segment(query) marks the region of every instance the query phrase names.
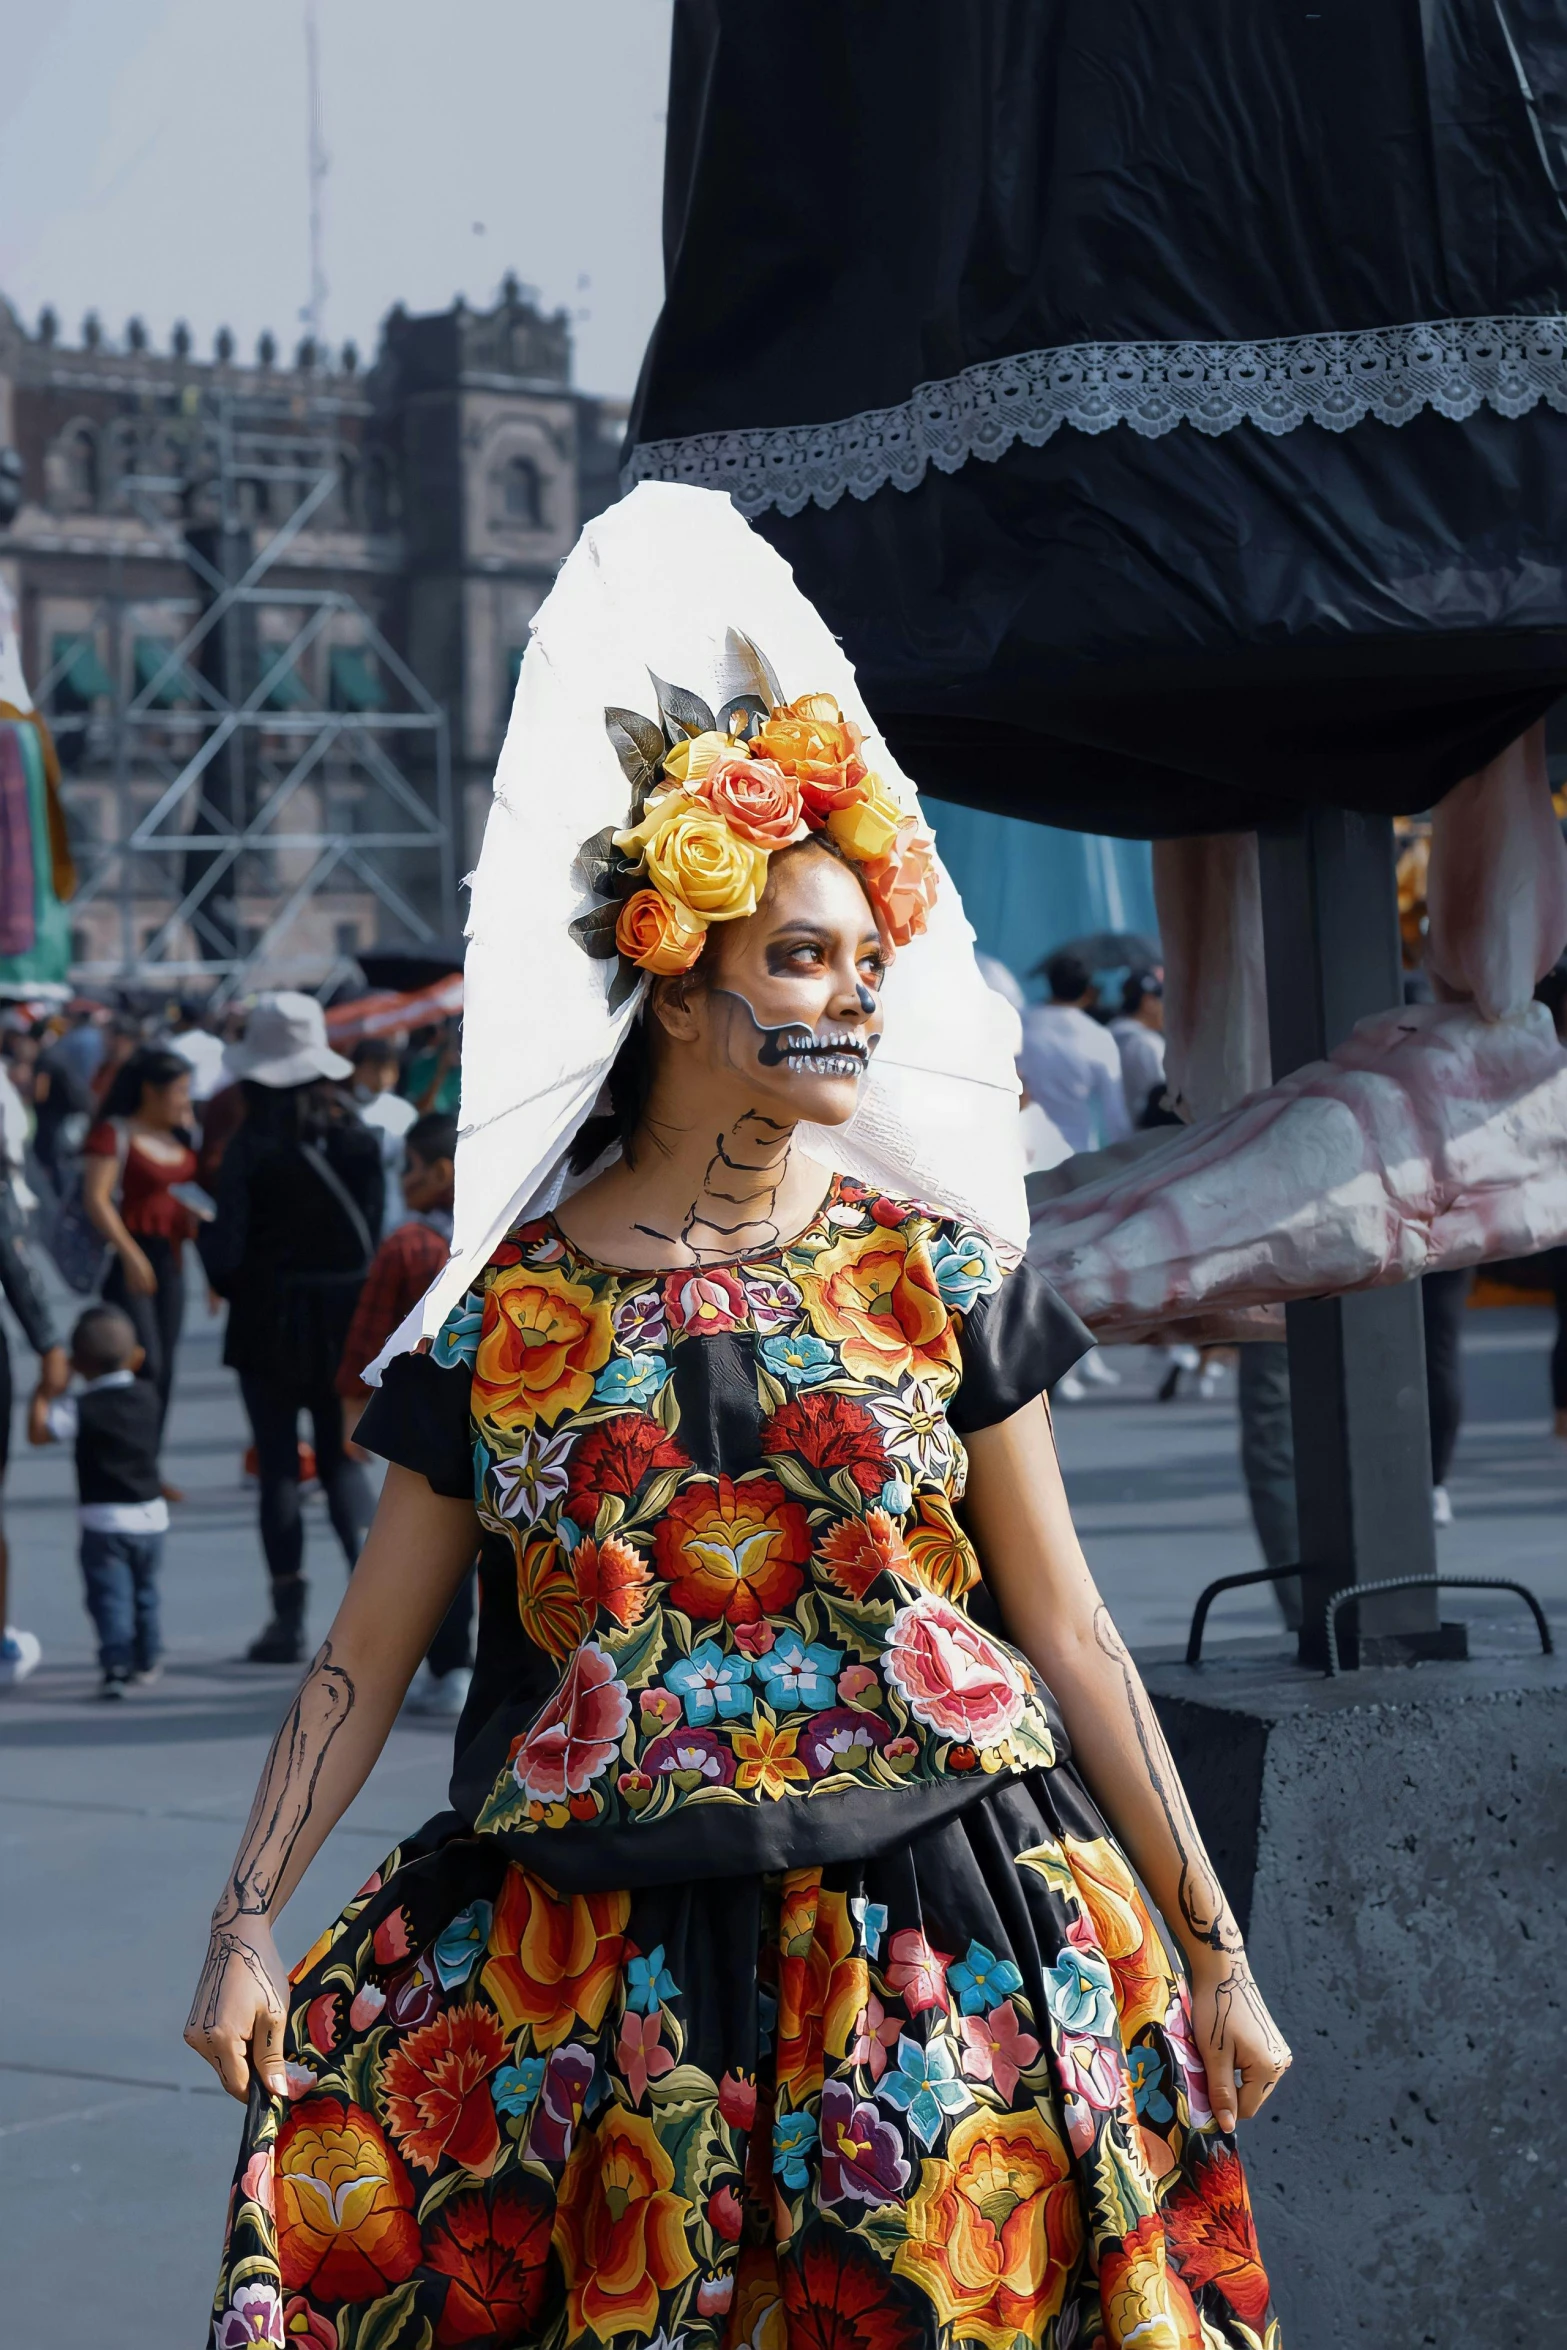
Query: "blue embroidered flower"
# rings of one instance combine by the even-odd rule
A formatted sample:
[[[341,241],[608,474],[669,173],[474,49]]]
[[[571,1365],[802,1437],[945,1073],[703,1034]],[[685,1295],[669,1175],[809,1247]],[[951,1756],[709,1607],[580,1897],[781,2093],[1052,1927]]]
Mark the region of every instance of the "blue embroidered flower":
[[[1107,2039],[1117,2030],[1113,1979],[1107,1961],[1098,1951],[1067,1947],[1055,1967],[1044,1974],[1048,2010],[1065,2031]]]
[[[1163,2059],[1154,2047],[1144,2044],[1132,2048],[1127,2054],[1127,2066],[1137,2112],[1156,2124],[1174,2119],[1174,2110],[1161,2086],[1164,2070]]]
[[[950,1310],[967,1313],[978,1298],[998,1288],[1001,1279],[1000,1266],[988,1242],[972,1229],[960,1231],[955,1237],[939,1236],[931,1246],[930,1261],[939,1295]]]
[[[748,1660],[736,1654],[725,1655],[712,1640],[700,1642],[688,1658],[679,1658],[665,1670],[664,1681],[682,1700],[691,1727],[713,1722],[714,1718],[734,1719],[751,1715],[752,1699],[748,1685],[752,1669]]]
[[[887,1906],[871,1902],[865,1897],[852,1897],[849,1903],[849,1909],[859,1929],[865,1954],[871,1960],[879,1956],[882,1937],[888,1924],[889,1915]]]
[[[843,1651],[818,1644],[805,1645],[797,1632],[782,1633],[768,1652],[752,1661],[752,1672],[763,1685],[768,1702],[779,1712],[798,1708],[815,1713],[833,1705],[836,1697],[835,1677],[843,1662]]]
[[[802,2189],[808,2182],[807,2156],[817,2141],[817,2123],[809,2113],[793,2112],[778,2116],[773,2127],[773,2169],[789,2188]]]
[[[797,1335],[781,1334],[762,1340],[758,1350],[768,1370],[777,1378],[793,1389],[811,1387],[832,1376],[838,1366],[834,1350],[814,1334]]]
[[[545,2059],[531,2058],[500,2069],[494,2077],[493,2088],[494,2103],[500,2112],[510,2115],[524,2115],[530,2110],[538,2094],[545,2073]]]
[[[434,1361],[440,1368],[472,1367],[475,1361],[483,1319],[483,1305],[465,1298],[449,1315],[434,1339],[431,1352]]]
[[[612,1359],[599,1374],[593,1389],[594,1401],[619,1408],[650,1408],[670,1376],[670,1365],[663,1356],[653,1353],[634,1353]]]
[[[876,2094],[899,2111],[907,2114],[912,2131],[928,2149],[934,2143],[945,2118],[963,2112],[973,2099],[959,2076],[950,2049],[940,2038],[924,2046],[905,2033],[898,2042],[898,2069],[884,2074]]]
[[[912,1508],[913,1498],[912,1486],[905,1480],[896,1476],[886,1480],[879,1497],[879,1506],[896,1520],[904,1515]]]
[[[443,1988],[450,1990],[466,1982],[488,1941],[492,1916],[492,1903],[481,1900],[471,1904],[450,1921],[433,1946],[433,1960]]]
[[[1022,1989],[1022,1977],[1019,1969],[1010,1961],[1001,1959],[975,1939],[971,1941],[963,1958],[948,1967],[948,1985],[957,1993],[962,2013],[980,2014]]]
[[[649,2014],[664,2001],[678,1996],[678,1988],[666,1967],[664,1945],[656,1945],[645,1957],[637,1956],[630,1960],[628,1970],[627,2007]]]

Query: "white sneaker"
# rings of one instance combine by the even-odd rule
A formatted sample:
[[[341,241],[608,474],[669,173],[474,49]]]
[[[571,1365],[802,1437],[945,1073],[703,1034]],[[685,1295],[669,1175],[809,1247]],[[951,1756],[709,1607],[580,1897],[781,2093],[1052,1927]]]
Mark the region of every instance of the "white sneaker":
[[[1077,1364],[1076,1369],[1078,1377],[1101,1387],[1117,1387],[1121,1382],[1121,1375],[1106,1362],[1098,1349],[1094,1349]]]
[[[468,1668],[454,1668],[440,1676],[434,1675],[427,1662],[421,1668],[404,1701],[405,1710],[421,1716],[455,1718],[460,1714],[466,1701],[472,1676]]]
[[[1445,1485],[1435,1485],[1432,1490],[1432,1512],[1433,1524],[1440,1529],[1452,1525],[1454,1515],[1450,1495]]]
[[[1199,1370],[1201,1362],[1199,1350],[1194,1346],[1183,1342],[1171,1345],[1164,1350],[1168,1363],[1181,1372],[1190,1373]]]
[[[41,1644],[37,1636],[31,1632],[6,1626],[0,1641],[0,1689],[14,1686],[25,1680],[36,1668],[41,1658]]]
[[[1053,1400],[1072,1403],[1085,1399],[1086,1391],[1078,1370],[1074,1369],[1068,1371],[1056,1385],[1052,1393]]]
[[[1223,1365],[1215,1363],[1204,1365],[1198,1380],[1197,1393],[1199,1400],[1212,1400],[1220,1391],[1223,1380]]]

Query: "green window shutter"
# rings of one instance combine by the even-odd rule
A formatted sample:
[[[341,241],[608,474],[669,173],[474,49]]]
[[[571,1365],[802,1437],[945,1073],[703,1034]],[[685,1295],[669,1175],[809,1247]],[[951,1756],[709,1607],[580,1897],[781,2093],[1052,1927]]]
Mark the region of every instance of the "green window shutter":
[[[282,672],[263,698],[263,707],[277,711],[285,711],[313,707],[311,697],[296,667]],[[262,647],[260,667],[263,675],[276,659],[281,648]]]
[[[149,685],[164,667],[170,648],[159,640],[138,636],[133,647],[136,688],[139,693]],[[191,702],[200,699],[199,690],[188,668],[183,663],[166,677],[148,706],[167,710],[181,702]]]
[[[99,658],[91,637],[60,634],[53,638],[51,666],[65,660],[66,666],[59,682],[80,706],[97,698],[113,698],[114,686]]]
[[[370,712],[385,708],[387,699],[386,691],[364,647],[331,647],[329,667],[332,706],[337,710]]]

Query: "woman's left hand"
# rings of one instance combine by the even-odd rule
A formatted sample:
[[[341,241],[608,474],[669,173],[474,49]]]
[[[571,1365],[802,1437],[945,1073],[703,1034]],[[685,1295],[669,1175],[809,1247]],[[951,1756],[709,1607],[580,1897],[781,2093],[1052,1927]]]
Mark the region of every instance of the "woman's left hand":
[[[1259,2110],[1292,2062],[1292,2053],[1267,2008],[1253,1978],[1244,1950],[1204,1952],[1190,1964],[1194,2037],[1206,2069],[1210,2103],[1220,2129],[1232,2131],[1238,2119],[1251,2119]]]

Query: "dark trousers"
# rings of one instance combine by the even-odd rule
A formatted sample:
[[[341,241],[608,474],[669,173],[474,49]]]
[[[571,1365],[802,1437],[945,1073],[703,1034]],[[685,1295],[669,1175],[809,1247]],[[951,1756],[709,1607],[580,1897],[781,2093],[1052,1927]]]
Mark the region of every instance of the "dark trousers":
[[[362,1465],[348,1458],[343,1445],[341,1400],[330,1384],[313,1394],[261,1374],[241,1372],[239,1384],[258,1453],[260,1533],[269,1573],[274,1582],[300,1575],[305,1541],[299,1494],[298,1445],[300,1412],[311,1415],[318,1479],[326,1499],[330,1519],[350,1569],[356,1561],[373,1509],[370,1482]]]
[[[475,1610],[476,1572],[471,1567],[459,1588],[427,1651],[427,1662],[436,1677],[442,1677],[453,1669],[470,1667],[473,1661],[472,1632]]]
[[[1461,1364],[1461,1334],[1473,1273],[1469,1268],[1427,1274],[1421,1281],[1433,1485],[1446,1485],[1462,1421],[1463,1395]]]
[[[1238,1400],[1241,1464],[1255,1530],[1267,1566],[1294,1565],[1300,1558],[1287,1346],[1281,1342],[1247,1342],[1238,1349]],[[1287,1578],[1273,1586],[1287,1627],[1297,1629],[1301,1614],[1301,1589],[1298,1577]]]
[[[182,1248],[163,1238],[137,1235],[137,1241],[158,1279],[156,1292],[150,1297],[134,1295],[127,1285],[121,1261],[116,1253],[102,1290],[104,1301],[119,1308],[129,1316],[146,1357],[139,1374],[153,1383],[159,1396],[162,1416],[166,1417],[174,1376],[176,1354],[183,1323],[185,1296]]]
[[[100,1663],[105,1673],[120,1676],[148,1668],[157,1661],[161,1647],[157,1578],[162,1559],[163,1535],[114,1533],[82,1528],[80,1538],[80,1556],[87,1607],[98,1634]]]

